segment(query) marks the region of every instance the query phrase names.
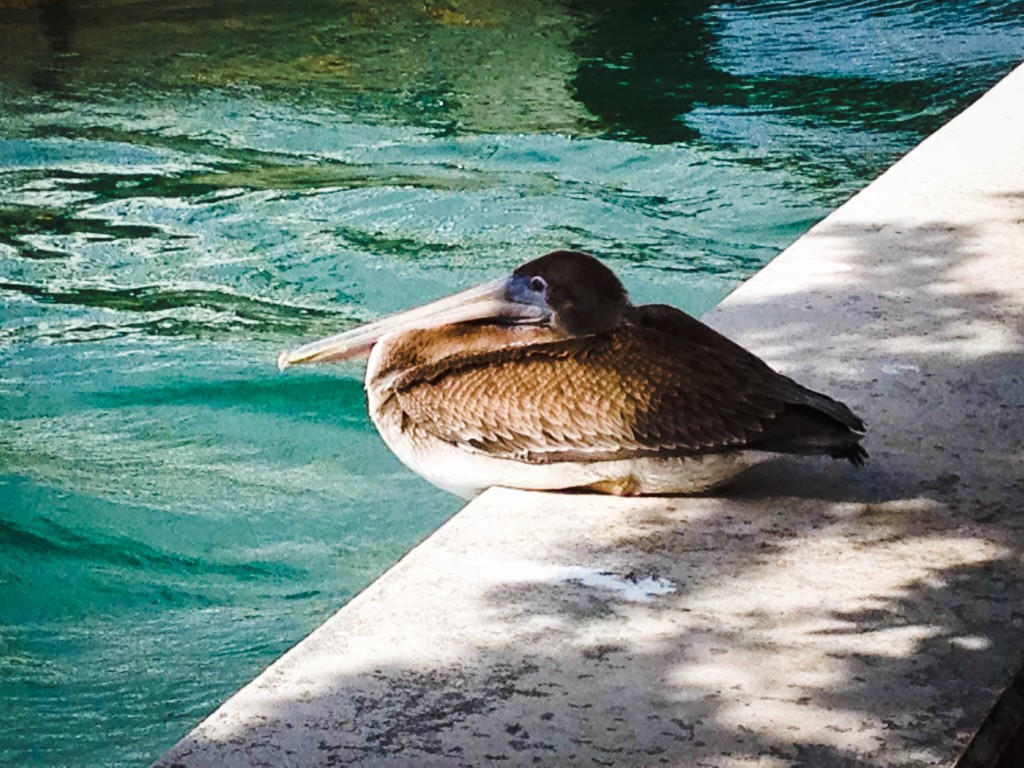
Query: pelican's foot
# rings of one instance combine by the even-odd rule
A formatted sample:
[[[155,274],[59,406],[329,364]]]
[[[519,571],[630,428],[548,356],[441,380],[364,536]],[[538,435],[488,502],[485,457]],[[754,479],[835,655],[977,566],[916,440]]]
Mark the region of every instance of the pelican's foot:
[[[618,478],[609,478],[585,486],[586,489],[595,492],[610,495],[621,496],[631,496],[638,495],[641,483],[632,475],[627,476]]]

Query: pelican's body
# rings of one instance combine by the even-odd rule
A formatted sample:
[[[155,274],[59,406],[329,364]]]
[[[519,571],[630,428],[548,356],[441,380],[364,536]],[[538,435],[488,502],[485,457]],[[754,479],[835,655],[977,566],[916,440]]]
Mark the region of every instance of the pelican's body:
[[[681,311],[664,305],[633,306],[615,275],[590,255],[561,250],[521,266],[507,279],[281,355],[280,365],[329,361],[369,353],[366,376],[370,415],[384,440],[402,462],[436,486],[468,498],[493,485],[548,490],[580,488],[621,495],[682,494],[706,491],[774,453],[822,454],[863,463],[863,424],[846,406],[776,373],[758,358]]]
[[[584,488],[618,494],[677,494],[698,492],[714,486],[770,454],[752,451],[691,456],[645,455],[639,450],[610,446],[581,421],[599,414],[587,406],[604,397],[619,415],[630,395],[622,388],[608,398],[568,364],[547,366],[543,357],[533,363],[517,354],[496,356],[492,327],[470,326],[460,331],[457,357],[445,347],[436,351],[431,343],[439,338],[430,331],[413,331],[383,337],[374,347],[367,364],[366,383],[370,416],[386,444],[404,464],[436,486],[468,499],[495,485],[534,490]],[[551,408],[549,433],[558,435],[558,451],[531,452],[523,435],[521,448],[513,442],[532,426],[543,433],[544,407]],[[556,352],[562,346],[531,329],[521,328],[508,331],[502,351],[531,345],[534,356],[545,345]],[[481,423],[480,408],[485,396],[488,400],[494,426]],[[446,424],[430,415],[445,410]],[[439,367],[444,373],[443,380],[430,380]],[[551,367],[548,377],[530,368]],[[555,412],[554,396],[567,406]],[[433,350],[440,358],[427,362]],[[465,366],[457,376],[453,368]]]

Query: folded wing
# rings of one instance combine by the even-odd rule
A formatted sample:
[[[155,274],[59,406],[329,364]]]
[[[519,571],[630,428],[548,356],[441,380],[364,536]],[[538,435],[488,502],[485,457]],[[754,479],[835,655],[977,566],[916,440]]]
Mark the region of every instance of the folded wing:
[[[692,456],[746,448],[792,453],[823,453],[860,463],[866,454],[858,443],[864,426],[844,404],[807,389],[772,370],[758,358],[673,307],[639,307],[636,321],[608,333],[450,358],[407,371],[395,383],[394,394],[405,418],[442,440],[471,451],[537,464],[575,460],[597,461],[639,456]]]

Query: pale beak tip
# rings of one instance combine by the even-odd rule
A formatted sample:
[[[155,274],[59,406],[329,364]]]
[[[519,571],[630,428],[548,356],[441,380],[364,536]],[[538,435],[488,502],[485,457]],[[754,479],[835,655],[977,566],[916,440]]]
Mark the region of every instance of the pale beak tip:
[[[282,372],[293,365],[289,359],[291,352],[290,350],[284,350],[279,355],[276,361],[278,369]]]

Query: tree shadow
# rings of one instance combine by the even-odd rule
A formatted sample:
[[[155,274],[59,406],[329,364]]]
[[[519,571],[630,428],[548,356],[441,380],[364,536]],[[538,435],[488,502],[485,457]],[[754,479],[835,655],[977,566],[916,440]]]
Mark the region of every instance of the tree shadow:
[[[834,226],[806,237],[797,247],[822,248],[821,271],[794,286],[766,271],[756,294],[742,291],[712,315],[711,321],[798,380],[846,400],[869,423],[870,464],[861,472],[841,462],[784,460],[750,470],[722,497],[635,500],[491,490],[315,634],[167,754],[160,765],[480,765],[771,765],[841,766],[950,764],[961,753],[961,766],[995,765],[1019,724],[1007,719],[972,744],[974,733],[1021,666],[1024,630],[1024,324],[1018,298],[1005,282],[1011,256],[983,251],[973,228],[950,222],[899,222],[871,228]],[[1022,199],[1007,194],[995,207],[993,220],[1020,221]]]

